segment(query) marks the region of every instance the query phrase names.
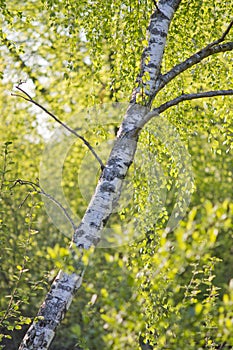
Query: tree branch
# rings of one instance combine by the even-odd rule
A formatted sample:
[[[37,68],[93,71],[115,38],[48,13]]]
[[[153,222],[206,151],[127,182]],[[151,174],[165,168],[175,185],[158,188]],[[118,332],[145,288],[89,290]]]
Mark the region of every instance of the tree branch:
[[[224,41],[225,39],[225,38],[230,31],[232,26],[233,26],[233,19],[228,26],[226,30],[218,40],[214,41],[213,42],[209,44],[209,46],[213,46],[218,44]]]
[[[166,85],[177,76],[183,72],[196,64],[200,63],[202,60],[212,55],[220,52],[224,52],[233,50],[233,42],[228,42],[223,44],[219,44],[226,39],[225,38],[229,32],[233,25],[233,20],[229,25],[226,30],[223,34],[218,40],[214,41],[199,51],[197,52],[181,63],[173,67],[170,71],[159,77],[157,85],[156,92],[157,93]]]
[[[74,231],[78,228],[77,227],[74,223],[72,219],[65,208],[64,209],[63,205],[52,196],[44,191],[40,185],[30,181],[19,179],[17,179],[11,187],[12,188],[18,184],[23,185],[27,185],[33,188],[33,190],[37,193],[41,195],[43,195],[55,203],[63,212],[71,224]],[[25,200],[24,201],[25,203]]]
[[[88,148],[91,152],[95,158],[99,163],[101,167],[101,169],[102,171],[105,167],[102,161],[88,141],[82,136],[78,134],[75,130],[71,128],[66,124],[63,122],[52,113],[40,104],[34,100],[33,99],[27,92],[20,87],[24,82],[21,81],[16,87],[19,91],[23,93],[23,95],[14,93],[10,94],[13,96],[19,97],[37,106],[41,109],[47,114],[52,117],[55,121],[61,125],[67,130],[78,138],[82,140],[83,142]]]
[[[169,108],[179,104],[180,103],[184,101],[186,101],[196,99],[211,97],[220,96],[233,95],[233,90],[219,90],[215,91],[209,91],[197,93],[189,94],[183,94],[179,96],[174,99],[167,102],[154,109],[147,115],[151,118],[147,118],[149,120],[153,117],[163,112]]]

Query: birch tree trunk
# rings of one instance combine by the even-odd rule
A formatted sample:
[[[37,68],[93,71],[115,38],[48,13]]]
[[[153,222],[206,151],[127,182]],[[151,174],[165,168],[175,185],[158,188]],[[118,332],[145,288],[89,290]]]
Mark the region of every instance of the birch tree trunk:
[[[37,349],[44,350],[48,349],[55,335],[56,328],[61,322],[72,301],[74,294],[81,286],[85,267],[82,264],[82,253],[90,250],[97,246],[101,238],[101,233],[116,205],[121,193],[122,184],[129,168],[133,161],[137,145],[138,137],[141,130],[150,119],[155,116],[159,117],[160,109],[155,109],[151,112],[151,106],[157,92],[167,83],[180,72],[185,69],[191,67],[191,61],[180,69],[170,73],[166,77],[167,81],[162,79],[160,68],[165,46],[170,23],[175,12],[180,4],[181,0],[160,0],[155,7],[155,10],[151,17],[148,29],[148,46],[143,50],[141,61],[141,69],[127,110],[108,160],[102,172],[94,194],[90,202],[81,222],[73,235],[73,239],[71,250],[72,254],[80,253],[75,273],[70,274],[64,271],[60,271],[51,286],[50,290],[46,296],[44,301],[40,308],[36,318],[28,330],[18,350],[28,350]],[[206,55],[199,56],[193,64],[200,62]],[[171,106],[166,106],[160,111],[163,111]]]

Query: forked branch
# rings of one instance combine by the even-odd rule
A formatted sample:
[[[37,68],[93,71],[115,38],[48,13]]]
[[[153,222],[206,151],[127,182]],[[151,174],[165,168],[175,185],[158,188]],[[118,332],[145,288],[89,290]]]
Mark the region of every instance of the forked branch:
[[[10,94],[13,96],[19,97],[37,106],[41,109],[47,114],[52,117],[55,121],[61,125],[67,130],[78,138],[82,140],[85,145],[86,145],[100,165],[102,170],[103,170],[105,166],[100,158],[97,154],[94,149],[87,140],[73,129],[63,122],[52,113],[46,109],[46,108],[36,101],[24,90],[20,87],[24,82],[20,81],[16,87],[16,89],[20,91],[23,95],[15,93]]]

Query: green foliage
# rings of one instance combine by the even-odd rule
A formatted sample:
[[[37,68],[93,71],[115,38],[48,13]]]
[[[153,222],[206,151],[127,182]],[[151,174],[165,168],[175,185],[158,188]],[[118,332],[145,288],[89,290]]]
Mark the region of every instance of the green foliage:
[[[109,222],[115,230],[135,218],[138,239],[129,245],[114,249],[98,249],[93,255],[85,257],[85,264],[89,261],[83,284],[52,345],[51,350],[70,349],[79,346],[83,349],[141,349],[139,339],[150,344],[155,349],[183,349],[192,350],[229,348],[233,346],[232,318],[233,291],[232,272],[233,259],[232,248],[233,207],[232,202],[232,119],[232,98],[220,97],[184,103],[167,111],[159,126],[154,120],[141,132],[136,165],[131,167],[127,181],[134,198]],[[141,53],[146,43],[146,31],[154,1],[87,1],[18,1],[0,1],[1,25],[0,102],[1,119],[0,200],[0,305],[0,346],[10,350],[16,348],[59,268],[64,267],[64,258],[68,269],[72,271],[73,262],[68,253],[72,230],[65,237],[54,225],[46,213],[42,199],[29,187],[14,183],[19,178],[36,182],[39,175],[39,167],[44,146],[56,126],[43,113],[24,101],[10,95],[13,85],[21,79],[28,81],[29,91],[37,100],[63,120],[81,129],[87,139],[99,149],[114,137],[113,124],[101,125],[90,130],[82,129],[86,122],[84,108],[111,101],[128,101],[139,69]],[[176,14],[170,29],[162,69],[164,73],[210,42],[220,38],[230,20],[231,1],[193,1],[183,0]],[[232,85],[231,52],[212,56],[180,75],[158,94],[154,103],[155,107],[179,94],[214,89],[227,89]],[[80,216],[84,213],[87,203],[77,185],[77,175],[87,152],[78,139],[67,154],[63,169],[62,187],[71,209]],[[165,228],[175,206],[182,209],[182,220],[172,231]],[[183,207],[185,190],[192,198],[188,208]],[[91,194],[99,174],[97,171],[91,178],[90,189]],[[55,153],[60,154],[62,145],[58,144]],[[191,160],[185,156],[185,149],[191,156]],[[184,167],[192,170],[184,173]],[[60,217],[61,212],[53,205]],[[51,168],[50,178],[54,175]],[[233,36],[229,33],[229,42]]]
[[[12,177],[14,173],[15,162],[12,161],[13,146],[12,142],[6,142],[2,147],[1,162],[1,178],[0,182],[1,202],[1,217],[0,221],[1,229],[1,237],[0,241],[1,255],[1,267],[0,271],[1,277],[0,281],[1,289],[1,303],[2,309],[0,313],[0,327],[4,330],[3,337],[10,338],[12,331],[21,329],[23,325],[27,325],[31,323],[31,318],[24,315],[25,308],[43,289],[45,282],[39,279],[39,274],[35,280],[33,276],[37,267],[37,260],[33,253],[33,249],[37,244],[37,236],[38,232],[35,228],[35,223],[37,219],[35,212],[40,208],[41,203],[35,201],[33,193],[24,194],[23,200],[19,201],[23,193],[17,193],[13,188],[13,182]],[[24,206],[28,208],[25,210],[18,210]]]
[[[143,266],[138,275],[139,277],[137,282],[145,300],[142,306],[145,315],[147,327],[145,333],[155,349],[166,348],[170,349],[181,348],[186,344],[186,349],[204,349],[211,345],[213,349],[225,343],[232,344],[232,329],[223,329],[222,320],[222,315],[227,314],[231,318],[231,311],[225,303],[221,288],[216,283],[221,267],[217,268],[217,265],[221,265],[221,259],[214,257],[215,247],[226,241],[228,236],[232,239],[231,229],[232,225],[232,205],[227,201],[214,206],[207,200],[200,207],[195,207],[190,211],[186,221],[182,221],[179,227],[171,234],[167,234],[162,231],[160,241],[156,250],[149,259],[146,244],[142,254]],[[230,301],[231,290],[226,298]],[[222,259],[228,253],[225,249]]]

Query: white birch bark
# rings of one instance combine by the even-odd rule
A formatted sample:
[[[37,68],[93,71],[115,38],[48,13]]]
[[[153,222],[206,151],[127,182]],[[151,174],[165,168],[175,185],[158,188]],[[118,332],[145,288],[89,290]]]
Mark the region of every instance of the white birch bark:
[[[181,0],[160,0],[156,9],[151,18],[149,29],[149,37],[148,46],[144,51],[139,78],[139,85],[134,91],[132,99],[121,126],[106,166],[103,171],[93,196],[84,216],[73,237],[73,243],[81,250],[87,250],[92,247],[97,245],[101,238],[101,232],[113,210],[121,193],[121,186],[129,167],[133,161],[139,133],[143,126],[149,120],[148,115],[150,106],[154,97],[154,92],[157,78],[160,73],[160,66],[163,54],[170,22],[174,13]],[[34,321],[27,332],[18,350],[44,350],[48,349],[54,337],[57,326],[60,324],[73,298],[74,292],[81,286],[83,271],[81,266],[76,273],[70,274],[60,271],[52,284],[51,288],[44,301]],[[142,97],[139,105],[137,98],[139,94]]]
[[[114,145],[106,165],[102,173],[99,181],[97,185],[95,193],[92,198],[84,216],[79,226],[74,234],[73,241],[78,248],[89,249],[92,245],[96,246],[101,238],[101,232],[119,199],[122,183],[126,175],[127,171],[133,160],[136,149],[138,136],[149,108],[135,104],[134,104],[129,106],[129,107],[123,122],[120,128]]]
[[[131,101],[133,102],[146,104],[150,107],[155,96],[157,84],[156,84],[161,71],[161,64],[165,47],[169,27],[174,13],[178,7],[181,0],[160,0],[157,5],[156,11],[152,14],[150,22],[148,29],[148,46],[144,49],[141,60],[141,71],[137,79],[138,85],[134,91],[132,97]]]

